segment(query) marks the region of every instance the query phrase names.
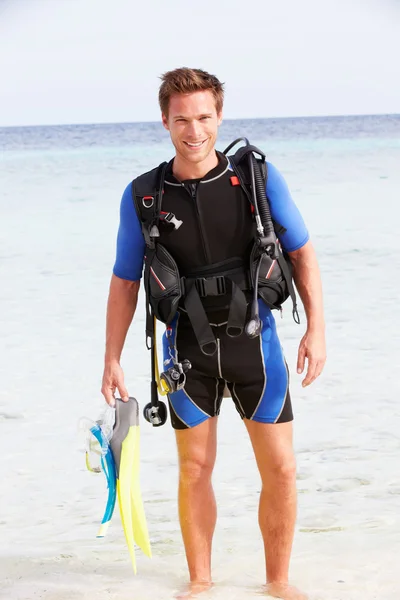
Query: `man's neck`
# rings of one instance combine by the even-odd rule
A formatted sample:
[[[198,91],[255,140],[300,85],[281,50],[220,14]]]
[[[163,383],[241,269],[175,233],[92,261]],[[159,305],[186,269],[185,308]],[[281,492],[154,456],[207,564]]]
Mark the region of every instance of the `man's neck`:
[[[199,163],[194,163],[187,161],[178,155],[175,156],[172,169],[174,177],[180,181],[183,181],[191,179],[201,179],[209,172],[217,166],[219,162],[217,154],[216,154],[215,150],[209,154],[205,160]]]

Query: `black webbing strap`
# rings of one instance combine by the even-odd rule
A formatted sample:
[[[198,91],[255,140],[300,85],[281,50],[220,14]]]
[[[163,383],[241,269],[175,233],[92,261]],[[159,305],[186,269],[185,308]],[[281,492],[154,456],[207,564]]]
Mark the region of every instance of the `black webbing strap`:
[[[229,158],[230,164],[236,176],[238,177],[241,188],[245,194],[251,205],[253,205],[251,194],[249,190],[245,185],[250,183],[248,182],[244,172],[240,166],[235,162],[234,157],[230,156]]]
[[[162,203],[162,199],[164,191],[164,185],[167,167],[169,163],[165,162],[160,165],[159,170],[157,174],[158,178],[157,185],[156,197],[155,210],[155,216],[156,224],[158,227],[160,216]]]
[[[186,291],[184,301],[184,305],[194,331],[196,338],[203,353],[209,356],[213,356],[217,349],[217,343],[201,300],[194,280],[189,280],[189,283],[186,282]],[[247,300],[245,295],[238,285],[231,280],[232,290],[226,332],[231,337],[236,337],[242,334],[246,322],[247,306]]]
[[[283,255],[279,252],[278,259],[278,263],[281,269],[287,284],[289,293],[291,298],[293,307],[292,309],[292,313],[294,321],[298,324],[300,324],[300,318],[298,313],[297,304],[296,294],[294,289],[292,277],[285,259]]]
[[[184,302],[184,305],[194,331],[196,338],[203,353],[209,356],[214,355],[217,349],[217,343],[198,293],[197,289],[193,282],[187,286]]]
[[[145,259],[146,263],[144,274],[144,285],[146,296],[146,323],[145,327],[146,335],[146,345],[149,350],[153,348],[154,340],[154,321],[150,303],[150,269],[147,265],[151,265],[153,256],[155,252],[155,242],[156,236],[152,235],[152,230],[155,225],[157,229],[160,214],[165,176],[168,163],[164,162],[157,169],[146,175],[144,181],[142,177],[134,181],[132,187],[136,212],[141,222],[142,230],[146,244],[146,255]]]
[[[154,340],[154,324],[153,315],[151,310],[150,299],[150,269],[147,265],[150,265],[152,257],[156,250],[148,247],[147,246],[145,261],[146,259],[146,266],[144,272],[144,286],[146,297],[146,322],[145,326],[146,338],[146,345],[149,350],[152,349]]]
[[[150,347],[151,353],[151,403],[153,407],[159,407],[159,402],[158,391],[156,375],[156,360],[154,342],[154,325],[153,328],[153,335],[151,341],[151,349]]]
[[[132,190],[135,208],[137,214],[141,223],[143,234],[147,247],[154,248],[154,237],[157,237],[158,231],[158,225],[161,208],[165,177],[168,163],[164,161],[159,167],[148,173],[134,180],[132,184]]]
[[[245,295],[238,285],[236,285],[232,280],[232,296],[229,310],[228,321],[226,331],[230,337],[236,337],[242,334],[246,322],[247,306],[247,300]]]

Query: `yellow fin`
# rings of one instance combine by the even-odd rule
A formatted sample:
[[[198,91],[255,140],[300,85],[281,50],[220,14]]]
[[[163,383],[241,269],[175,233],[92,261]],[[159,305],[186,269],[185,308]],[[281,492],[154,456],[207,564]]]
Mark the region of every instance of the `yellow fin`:
[[[119,505],[122,524],[134,572],[136,575],[136,564],[134,543],[132,517],[131,512],[131,495],[130,493],[133,467],[134,449],[134,436],[131,431],[136,428],[132,426],[129,430],[128,434],[122,443],[121,458],[119,469],[119,477],[117,481],[117,488]]]
[[[151,558],[152,555],[147,525],[142,498],[141,493],[139,474],[140,468],[140,432],[139,427],[136,427],[136,431],[134,437],[133,466],[131,485],[131,511],[134,537],[135,543],[140,547],[144,554]]]

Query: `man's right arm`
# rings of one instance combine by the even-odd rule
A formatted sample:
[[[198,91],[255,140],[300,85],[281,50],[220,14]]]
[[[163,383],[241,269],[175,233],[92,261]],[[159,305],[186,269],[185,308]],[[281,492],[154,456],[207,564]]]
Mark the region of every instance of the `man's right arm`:
[[[115,361],[119,362],[124,345],[127,333],[133,318],[136,309],[139,289],[140,281],[130,281],[121,279],[113,274],[111,280],[107,308],[106,331],[106,340],[105,363]]]
[[[113,274],[110,286],[107,308],[105,361],[103,378],[101,390],[108,404],[114,405],[114,395],[117,388],[120,395],[123,400],[128,401],[129,395],[124,383],[123,371],[120,365],[120,360],[127,333],[133,318],[137,304],[140,281],[131,281],[121,279]]]
[[[120,395],[123,400],[128,400],[129,395],[124,383],[124,376],[120,364],[120,360],[127,333],[136,309],[144,258],[145,244],[139,220],[134,207],[131,184],[129,184],[122,197],[120,212],[120,222],[117,241],[117,254],[110,286],[107,309],[105,363],[102,386],[101,390],[108,404],[115,405],[115,391],[118,389]]]

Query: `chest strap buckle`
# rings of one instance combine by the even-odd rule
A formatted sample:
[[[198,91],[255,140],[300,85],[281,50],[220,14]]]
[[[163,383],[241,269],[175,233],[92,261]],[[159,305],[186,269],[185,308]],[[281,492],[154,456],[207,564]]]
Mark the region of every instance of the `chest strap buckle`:
[[[226,294],[226,285],[225,278],[222,274],[222,276],[217,276],[206,278],[197,278],[195,281],[196,288],[200,297],[217,296]]]

